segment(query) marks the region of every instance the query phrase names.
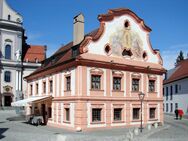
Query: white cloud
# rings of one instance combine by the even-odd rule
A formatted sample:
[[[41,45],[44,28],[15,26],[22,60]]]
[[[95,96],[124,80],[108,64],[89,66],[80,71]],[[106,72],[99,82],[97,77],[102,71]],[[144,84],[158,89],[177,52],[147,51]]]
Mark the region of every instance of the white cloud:
[[[164,67],[168,70],[174,67],[174,65],[176,61],[176,59],[180,51],[181,50],[182,50],[184,54],[184,58],[187,58],[188,48],[188,44],[181,44],[177,45],[174,45],[170,47],[169,46],[169,50],[165,50],[161,51],[161,55],[163,59],[163,63]]]

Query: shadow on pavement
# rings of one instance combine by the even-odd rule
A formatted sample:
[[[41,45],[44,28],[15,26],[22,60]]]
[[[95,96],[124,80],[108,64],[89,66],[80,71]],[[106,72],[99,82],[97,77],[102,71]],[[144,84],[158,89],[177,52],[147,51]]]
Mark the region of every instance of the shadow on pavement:
[[[13,117],[10,117],[5,120],[14,121],[21,121],[25,120],[25,116],[17,116]]]
[[[9,129],[10,128],[0,128],[0,140],[6,136],[3,135],[1,135]]]

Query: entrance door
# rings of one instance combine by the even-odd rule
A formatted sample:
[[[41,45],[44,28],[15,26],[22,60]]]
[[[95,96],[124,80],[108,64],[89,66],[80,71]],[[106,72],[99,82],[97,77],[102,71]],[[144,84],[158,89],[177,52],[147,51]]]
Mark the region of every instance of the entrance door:
[[[45,126],[46,124],[46,117],[45,104],[42,104],[41,107],[42,114],[44,122]]]
[[[12,99],[11,96],[4,96],[4,106],[11,106]]]

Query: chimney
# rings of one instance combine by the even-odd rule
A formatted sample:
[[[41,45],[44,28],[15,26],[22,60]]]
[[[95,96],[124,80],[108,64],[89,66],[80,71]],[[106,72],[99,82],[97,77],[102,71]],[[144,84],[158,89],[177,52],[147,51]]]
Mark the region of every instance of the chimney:
[[[74,23],[73,36],[73,45],[76,45],[80,43],[84,38],[84,17],[82,13],[74,17],[74,21],[73,25]]]

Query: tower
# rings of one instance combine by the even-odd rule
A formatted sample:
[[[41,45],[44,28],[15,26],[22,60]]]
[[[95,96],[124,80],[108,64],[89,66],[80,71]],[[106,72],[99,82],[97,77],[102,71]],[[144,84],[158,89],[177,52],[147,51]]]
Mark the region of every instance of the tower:
[[[24,36],[23,19],[21,15],[14,10],[7,4],[6,0],[0,0],[0,106],[11,106],[11,102],[23,99],[24,96],[26,91],[26,82],[22,79],[27,75],[28,75],[34,71],[34,70],[40,66],[40,62],[45,58],[46,51],[45,53],[45,46],[38,46],[28,45],[26,42],[27,37]]]

